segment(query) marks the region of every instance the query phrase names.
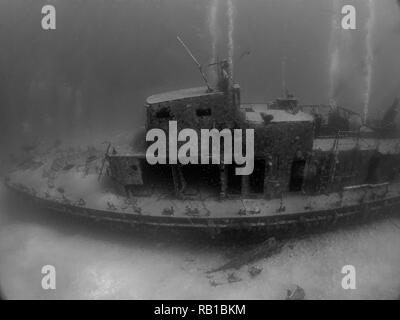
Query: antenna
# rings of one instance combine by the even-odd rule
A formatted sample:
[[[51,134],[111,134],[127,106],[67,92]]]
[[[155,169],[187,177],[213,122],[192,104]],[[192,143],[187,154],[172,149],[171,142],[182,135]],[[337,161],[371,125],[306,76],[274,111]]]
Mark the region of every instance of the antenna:
[[[208,89],[208,91],[213,91],[209,84],[207,79],[204,73],[201,65],[195,57],[187,46],[179,36],[177,36],[177,39],[184,48],[193,61],[194,61],[198,68],[206,85]]]

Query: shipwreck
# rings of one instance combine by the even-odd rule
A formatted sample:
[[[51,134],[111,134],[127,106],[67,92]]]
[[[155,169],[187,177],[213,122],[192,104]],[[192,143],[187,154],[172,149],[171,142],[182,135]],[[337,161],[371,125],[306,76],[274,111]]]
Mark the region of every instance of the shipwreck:
[[[31,157],[18,165],[7,177],[6,184],[12,190],[29,197],[42,206],[60,212],[87,217],[95,220],[114,221],[136,226],[209,231],[213,233],[242,230],[262,233],[287,232],[295,228],[305,228],[336,224],[340,220],[381,216],[400,208],[400,141],[395,119],[399,105],[398,99],[388,109],[383,119],[372,124],[364,124],[357,113],[332,103],[328,105],[301,105],[293,95],[287,94],[271,102],[257,103],[242,103],[240,86],[230,77],[230,64],[225,60],[214,64],[218,80],[215,85],[209,84],[198,63],[199,68],[205,81],[205,86],[152,95],[145,103],[146,119],[145,127],[127,142],[111,141],[105,151],[98,148],[63,151],[59,147],[43,152],[31,152]],[[183,164],[175,160],[152,164],[145,159],[149,143],[145,133],[152,129],[168,130],[171,121],[175,121],[177,130],[193,129],[201,136],[201,130],[254,130],[254,168],[250,175],[235,175],[235,169],[244,163],[226,162],[201,161],[201,153],[196,164]],[[220,150],[222,160],[224,150],[222,142]],[[185,142],[177,141],[178,147]]]

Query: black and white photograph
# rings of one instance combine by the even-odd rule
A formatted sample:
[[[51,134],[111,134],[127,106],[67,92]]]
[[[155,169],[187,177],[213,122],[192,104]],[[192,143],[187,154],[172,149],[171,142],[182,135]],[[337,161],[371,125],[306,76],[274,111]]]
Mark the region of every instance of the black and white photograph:
[[[253,312],[251,301],[292,300],[400,300],[400,0],[0,0],[0,298],[6,300],[108,300],[153,301],[145,318],[169,319],[235,316],[239,319]]]

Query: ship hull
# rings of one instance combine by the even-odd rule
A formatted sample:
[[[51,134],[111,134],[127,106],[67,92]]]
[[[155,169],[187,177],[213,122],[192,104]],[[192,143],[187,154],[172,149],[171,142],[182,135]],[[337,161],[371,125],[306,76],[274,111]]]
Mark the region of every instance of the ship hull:
[[[363,222],[381,218],[400,212],[400,196],[386,197],[363,203],[311,211],[299,211],[286,214],[282,212],[268,215],[250,214],[238,217],[237,211],[233,211],[231,215],[222,218],[206,216],[178,217],[170,216],[137,214],[124,212],[116,210],[103,210],[54,200],[41,197],[19,188],[8,181],[6,185],[11,192],[32,202],[37,207],[50,210],[55,213],[85,218],[96,223],[100,222],[125,225],[134,228],[147,228],[180,231],[198,231],[213,235],[240,232],[258,234],[269,236],[275,235],[288,236],[299,231],[313,231],[327,227],[337,226],[347,222]],[[291,201],[286,198],[286,202]]]

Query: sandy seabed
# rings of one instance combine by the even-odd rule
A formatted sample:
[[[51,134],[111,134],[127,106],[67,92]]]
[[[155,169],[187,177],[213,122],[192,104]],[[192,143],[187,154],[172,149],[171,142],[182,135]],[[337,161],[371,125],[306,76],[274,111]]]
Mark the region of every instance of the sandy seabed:
[[[229,270],[209,275],[207,271],[227,262],[232,251],[238,252],[234,243],[216,245],[212,241],[198,242],[175,238],[152,239],[133,235],[125,230],[111,229],[90,225],[79,220],[55,217],[29,205],[19,203],[1,186],[0,191],[0,281],[4,296],[11,299],[285,299],[287,288],[297,284],[304,289],[307,299],[398,299],[400,294],[400,218],[392,218],[367,224],[291,240],[279,254],[244,266],[238,270]],[[53,265],[56,269],[56,290],[43,290],[41,286],[42,275],[41,270],[44,265]],[[356,269],[356,290],[344,290],[341,285],[343,276],[341,272],[343,265],[353,265]],[[252,277],[249,272],[251,265],[263,269],[259,275]],[[230,282],[229,277],[233,273],[236,282]]]

